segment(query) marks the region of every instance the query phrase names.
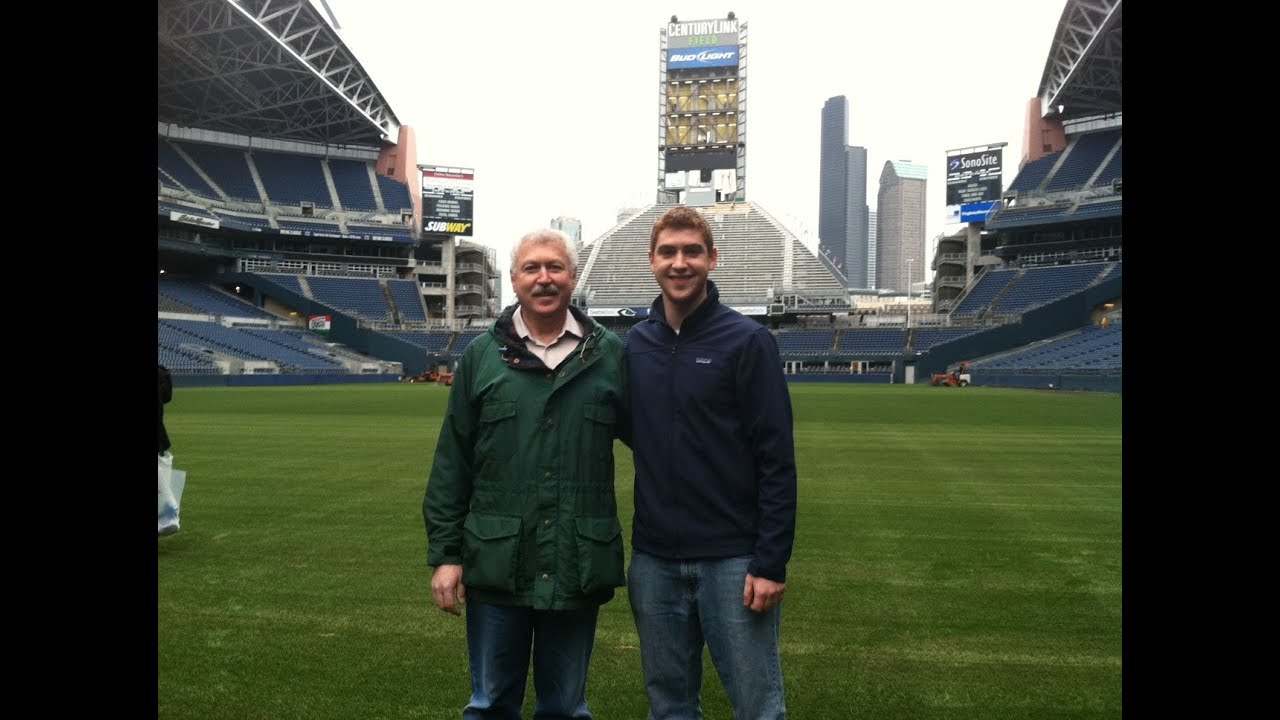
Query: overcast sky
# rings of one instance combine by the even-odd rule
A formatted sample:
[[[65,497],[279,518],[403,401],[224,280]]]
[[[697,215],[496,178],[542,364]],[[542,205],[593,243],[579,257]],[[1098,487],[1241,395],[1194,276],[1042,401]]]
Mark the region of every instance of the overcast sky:
[[[926,249],[932,257],[934,237],[957,228],[943,224],[946,150],[1004,141],[1005,186],[1013,180],[1020,157],[1026,102],[1035,96],[1065,0],[898,0],[884,3],[757,0],[638,2],[475,0],[328,0],[345,38],[403,124],[415,128],[420,162],[475,168],[474,239],[497,248],[505,282],[511,242],[560,215],[581,219],[586,242],[613,228],[619,208],[644,206],[655,201],[658,162],[659,34],[674,13],[682,21],[722,18],[730,11],[747,24],[747,199],[761,205],[815,249],[817,238],[820,114],[826,99],[843,94],[849,99],[849,144],[868,148],[868,205],[875,210],[879,176],[888,159],[928,164]],[[507,281],[503,303],[514,300]]]

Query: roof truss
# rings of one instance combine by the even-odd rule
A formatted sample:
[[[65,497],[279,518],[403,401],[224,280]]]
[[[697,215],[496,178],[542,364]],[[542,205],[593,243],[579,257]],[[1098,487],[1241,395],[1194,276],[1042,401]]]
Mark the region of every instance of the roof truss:
[[[1042,77],[1039,94],[1043,117],[1055,116],[1061,119],[1122,112],[1122,0],[1067,0]]]
[[[333,144],[377,145],[396,138],[400,123],[370,77],[336,33],[307,0],[158,0],[158,119],[163,122],[241,134]]]

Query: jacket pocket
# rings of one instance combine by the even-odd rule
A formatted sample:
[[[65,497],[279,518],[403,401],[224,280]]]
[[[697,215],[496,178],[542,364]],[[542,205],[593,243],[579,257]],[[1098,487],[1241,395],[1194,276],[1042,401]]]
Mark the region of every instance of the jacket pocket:
[[[620,521],[615,517],[580,517],[576,519],[579,577],[582,591],[588,593],[608,588],[620,587],[625,584],[624,567],[624,552]]]
[[[476,447],[476,454],[481,461],[486,460],[501,462],[509,460],[516,450],[516,423],[517,405],[515,401],[494,401],[485,404],[482,409]]]
[[[468,586],[514,592],[516,588],[516,566],[518,558],[521,524],[521,517],[496,515],[472,512],[464,520],[463,563],[463,583]]]
[[[589,453],[600,460],[607,459],[612,461],[613,440],[616,435],[616,407],[610,404],[594,403],[587,403],[584,407],[584,430],[587,434],[585,438],[586,442],[591,443],[587,447]]]
[[[584,406],[585,408],[584,412],[587,419],[612,427],[616,422],[616,411],[614,406],[606,404],[596,403],[589,403]]]

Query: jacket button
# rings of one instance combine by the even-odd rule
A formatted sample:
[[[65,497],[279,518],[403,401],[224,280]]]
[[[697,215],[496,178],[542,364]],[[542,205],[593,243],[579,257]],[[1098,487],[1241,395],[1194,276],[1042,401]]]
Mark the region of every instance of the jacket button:
[[[542,580],[546,581],[550,579],[550,578],[549,574],[544,573],[541,577]]]
[[[553,521],[552,519],[544,519],[544,526],[548,526],[552,525]]]
[[[547,471],[543,473],[545,478],[549,478],[553,476],[553,474],[551,471]]]

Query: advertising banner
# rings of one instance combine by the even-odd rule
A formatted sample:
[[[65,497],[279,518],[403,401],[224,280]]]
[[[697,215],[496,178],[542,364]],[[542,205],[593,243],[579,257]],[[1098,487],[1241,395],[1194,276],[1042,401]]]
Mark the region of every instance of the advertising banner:
[[[960,205],[977,203],[1000,199],[1002,191],[1002,146],[956,154],[947,156],[946,205]]]
[[[966,223],[970,223],[985,222],[995,211],[1000,205],[1001,201],[997,199],[983,202],[960,205],[959,222]]]
[[[686,48],[668,49],[667,56],[668,70],[698,68],[736,66],[738,62],[738,48],[736,44],[701,49],[695,48]]]
[[[668,48],[696,48],[737,45],[739,41],[739,21],[735,19],[719,19],[669,23],[667,28]]]
[[[587,313],[589,317],[628,317],[643,318],[648,316],[649,307],[594,307],[588,308]]]
[[[946,188],[946,205],[962,205],[997,200],[1001,198],[1001,178],[997,178],[971,179],[963,183],[955,184],[949,183]]]
[[[412,242],[412,237],[407,235],[395,236],[369,232],[354,232],[342,233],[335,226],[331,229],[302,230],[295,227],[282,227],[277,230],[268,228],[265,232],[273,234],[308,237],[390,242]]]
[[[311,315],[308,321],[308,330],[322,334],[327,334],[331,326],[331,315]]]
[[[422,201],[423,233],[473,236],[473,203],[474,169],[427,165],[422,165]]]
[[[211,218],[175,211],[170,211],[170,221],[179,222],[201,226],[213,229],[220,228],[220,221]]]

